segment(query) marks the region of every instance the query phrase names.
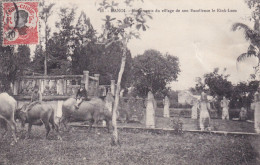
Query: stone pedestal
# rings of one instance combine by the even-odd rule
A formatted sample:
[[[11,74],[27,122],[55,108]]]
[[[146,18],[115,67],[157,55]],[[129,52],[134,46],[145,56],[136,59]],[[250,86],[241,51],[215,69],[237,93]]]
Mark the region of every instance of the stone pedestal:
[[[196,102],[198,101],[194,102],[191,110],[191,118],[194,119],[198,119],[198,102]]]
[[[114,98],[111,92],[109,91],[106,96],[105,99],[105,105],[111,113],[112,114],[113,105],[114,101]],[[103,126],[107,125],[106,124],[104,120],[103,122]]]
[[[170,117],[169,110],[170,102],[168,97],[166,95],[164,101],[164,106],[163,117],[168,117],[166,118]]]
[[[148,96],[146,110],[146,120],[145,124],[147,128],[155,128],[155,112],[154,101],[154,97],[152,93],[153,92],[148,92]]]
[[[111,92],[114,97],[115,95],[115,80],[111,80]]]

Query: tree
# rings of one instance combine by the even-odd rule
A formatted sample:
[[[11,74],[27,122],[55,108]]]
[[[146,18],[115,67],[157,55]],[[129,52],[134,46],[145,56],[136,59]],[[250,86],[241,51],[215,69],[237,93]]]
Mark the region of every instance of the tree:
[[[39,14],[39,15],[41,19],[42,20],[43,20],[45,27],[45,45],[44,62],[44,75],[47,75],[47,64],[48,56],[47,52],[48,48],[48,38],[50,37],[50,33],[51,29],[48,25],[48,23],[47,23],[49,18],[52,14],[52,9],[55,4],[53,3],[52,3],[48,5],[47,6],[43,0],[39,5],[42,9]]]
[[[158,95],[161,93],[166,94],[168,90],[166,86],[169,82],[176,81],[180,71],[179,64],[179,59],[176,57],[169,54],[164,55],[164,56],[158,51],[152,49],[150,50],[146,50],[143,55],[139,55],[134,58],[133,61],[133,80],[134,86],[138,94],[144,97],[147,96],[148,92],[151,91],[156,94]]]
[[[107,47],[113,43],[118,42],[122,43],[122,55],[120,68],[117,81],[117,84],[115,96],[115,103],[113,108],[112,117],[113,132],[112,141],[112,145],[118,145],[119,143],[116,120],[116,112],[118,109],[119,99],[119,95],[121,87],[121,82],[123,74],[125,68],[126,60],[127,46],[129,42],[133,37],[138,38],[139,38],[139,33],[133,30],[139,30],[142,26],[142,30],[146,31],[145,30],[149,27],[146,24],[146,19],[147,17],[151,18],[150,14],[149,13],[142,11],[144,10],[139,9],[138,12],[126,13],[122,13],[123,15],[122,14],[123,19],[118,18],[117,20],[117,24],[113,23],[115,19],[109,19],[109,20],[105,22],[104,30],[103,34],[100,39],[100,43],[105,45],[105,47]],[[104,11],[105,9],[109,9],[113,10],[115,8],[119,6],[119,4],[114,2],[115,1],[109,2],[107,0],[103,0],[99,5],[98,11]],[[126,8],[131,6],[132,2],[134,2],[134,0],[128,0],[124,1],[125,6],[122,8]],[[125,9],[128,11],[132,11],[129,8],[129,10]]]
[[[5,47],[0,46],[0,77],[2,85],[2,91],[9,91],[10,89],[10,83],[14,83],[14,82],[18,76],[21,76],[26,74],[26,70],[27,72],[29,71],[30,72],[29,68],[30,58],[30,50],[28,46],[22,45],[18,47],[17,53],[14,52],[14,47],[9,46]]]
[[[255,71],[254,77],[255,77],[259,70],[260,64],[260,21],[260,2],[257,0],[246,0],[244,1],[248,4],[249,8],[254,8],[251,19],[254,21],[254,26],[255,27],[251,28],[247,25],[243,23],[237,23],[233,24],[232,29],[234,31],[238,30],[239,29],[243,29],[244,31],[245,39],[249,41],[250,44],[247,51],[239,56],[238,55],[237,62],[243,61],[244,59],[252,56],[257,58],[258,59],[258,63],[257,66],[254,67]]]
[[[192,89],[193,93],[200,94],[202,93],[200,92],[205,92],[213,96],[221,97],[225,96],[229,98],[231,97],[233,87],[232,83],[228,80],[229,75],[224,72],[226,72],[226,68],[225,67],[222,73],[219,73],[219,68],[216,68],[212,71],[214,72],[207,73],[203,75],[203,78],[198,77],[196,80],[196,84],[194,89]]]
[[[244,107],[249,110],[250,109],[250,105],[253,101],[255,92],[256,92],[258,87],[259,87],[259,81],[251,81],[249,82],[241,82],[239,83],[235,86],[234,87],[231,98],[230,107],[233,108],[239,108]]]
[[[73,46],[74,27],[73,22],[75,18],[75,14],[76,8],[60,8],[59,16],[61,20],[56,22],[56,27],[61,30],[59,32],[55,32],[52,37],[48,40],[47,44],[48,48],[47,52],[48,56],[48,70],[51,74],[55,75],[66,74],[71,73],[71,63],[69,60],[72,54],[74,45]]]

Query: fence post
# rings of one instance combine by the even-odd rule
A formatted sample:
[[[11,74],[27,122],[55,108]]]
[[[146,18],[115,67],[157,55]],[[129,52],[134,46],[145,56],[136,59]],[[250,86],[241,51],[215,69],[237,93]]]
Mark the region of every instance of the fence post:
[[[88,92],[89,82],[89,71],[83,71],[83,81],[85,84],[85,88]]]
[[[96,88],[95,95],[98,96],[99,96],[99,80],[100,74],[94,74],[94,76],[97,80],[95,86],[96,84]]]
[[[111,92],[114,97],[115,95],[115,80],[111,80]]]
[[[170,104],[169,99],[166,95],[164,101],[164,106],[163,117],[168,117],[166,118],[170,117],[169,112],[169,108]]]
[[[149,91],[148,94],[147,102],[146,111],[146,119],[145,123],[146,127],[151,128],[155,128],[155,112],[154,101],[154,97],[151,91]]]

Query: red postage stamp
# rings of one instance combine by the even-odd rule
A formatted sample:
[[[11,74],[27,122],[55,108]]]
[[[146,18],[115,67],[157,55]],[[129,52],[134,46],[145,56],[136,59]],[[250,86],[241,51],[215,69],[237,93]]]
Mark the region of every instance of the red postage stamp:
[[[2,3],[3,15],[3,46],[10,45],[33,44],[38,44],[39,37],[38,26],[38,2],[25,2],[20,1],[18,2],[6,2]]]

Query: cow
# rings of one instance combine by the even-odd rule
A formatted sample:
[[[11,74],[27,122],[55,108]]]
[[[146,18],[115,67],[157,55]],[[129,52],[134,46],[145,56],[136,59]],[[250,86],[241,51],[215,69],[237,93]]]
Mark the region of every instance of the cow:
[[[4,133],[5,135],[8,129],[7,127],[10,126],[11,129],[13,134],[14,142],[17,143],[16,132],[16,124],[14,118],[15,113],[17,108],[17,103],[15,99],[13,97],[6,93],[1,93],[0,96],[0,124],[4,129],[5,127],[5,133]]]
[[[70,98],[65,101],[64,102],[62,108],[62,116],[59,124],[63,124],[67,130],[67,123],[70,122],[85,121],[89,121],[90,123],[89,128],[89,132],[91,129],[93,124],[97,124],[98,120],[99,121],[105,120],[106,122],[107,130],[109,134],[109,127],[112,117],[112,115],[105,105],[105,103],[102,99],[95,97],[88,101],[83,101],[80,105],[78,109],[76,107],[76,99],[74,98]]]
[[[30,138],[31,134],[31,129],[33,125],[37,125],[40,126],[44,124],[46,131],[46,140],[48,136],[51,128],[50,129],[50,125],[51,123],[53,130],[54,128],[58,135],[58,139],[62,140],[61,139],[61,137],[59,133],[59,129],[57,124],[55,122],[55,112],[57,107],[56,103],[52,102],[42,102],[36,101],[24,105],[18,110],[17,114],[17,118],[21,120],[21,125],[24,129],[26,123],[28,123],[28,138]]]

